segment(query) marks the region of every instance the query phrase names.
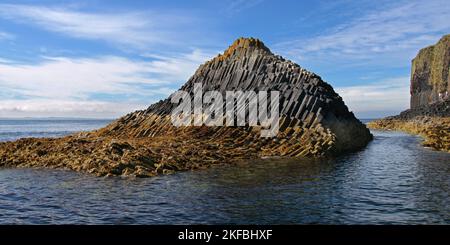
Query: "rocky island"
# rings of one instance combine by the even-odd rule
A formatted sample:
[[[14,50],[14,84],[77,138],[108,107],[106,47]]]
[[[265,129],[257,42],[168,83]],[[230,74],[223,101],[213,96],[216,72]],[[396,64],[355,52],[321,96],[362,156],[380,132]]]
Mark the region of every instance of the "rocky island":
[[[0,143],[0,167],[35,167],[62,168],[91,173],[100,176],[118,175],[144,177],[184,170],[199,169],[218,164],[234,163],[242,159],[255,159],[263,157],[322,157],[333,156],[361,149],[372,139],[371,133],[348,109],[341,98],[328,83],[324,82],[321,77],[280,56],[273,54],[260,40],[252,38],[239,38],[223,53],[201,65],[192,77],[180,89],[193,95],[195,83],[201,83],[204,91],[216,90],[221,92],[238,90],[247,91],[279,91],[279,131],[275,137],[260,137],[261,127],[211,126],[191,126],[175,127],[171,122],[171,112],[177,105],[171,102],[170,97],[152,105],[147,109],[131,113],[96,131],[79,133],[60,138],[30,138]],[[245,111],[245,107],[236,109]]]
[[[425,48],[419,51],[418,55],[412,61],[410,93],[411,93],[410,108],[396,116],[393,116],[370,122],[368,126],[374,129],[400,130],[414,134],[418,134],[424,137],[423,145],[438,150],[450,152],[450,50],[450,35],[446,35],[439,40],[437,44]]]

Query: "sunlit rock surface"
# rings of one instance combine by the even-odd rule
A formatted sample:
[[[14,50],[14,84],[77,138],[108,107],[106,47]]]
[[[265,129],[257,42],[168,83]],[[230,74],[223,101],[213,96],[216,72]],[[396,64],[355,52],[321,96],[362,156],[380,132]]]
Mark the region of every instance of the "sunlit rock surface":
[[[0,143],[0,166],[39,167],[66,168],[101,175],[129,175],[142,177],[182,170],[204,168],[216,164],[235,163],[242,159],[254,159],[264,157],[321,157],[332,156],[361,149],[373,138],[370,132],[348,109],[339,95],[317,75],[304,69],[292,62],[272,53],[260,40],[251,38],[239,38],[223,53],[201,65],[195,73],[180,89],[193,94],[194,83],[202,83],[203,92],[215,90],[223,94],[227,91],[279,91],[279,132],[275,137],[267,138],[261,137],[261,127],[232,127],[220,126],[214,127],[200,126],[176,127],[172,125],[170,118],[171,112],[178,105],[171,103],[170,98],[151,105],[148,109],[131,113],[119,119],[102,129],[88,133],[82,133],[57,139],[25,139],[14,142]],[[246,109],[236,107],[237,111]]]
[[[423,145],[437,150],[450,152],[450,47],[450,35],[446,35],[440,39],[438,43],[421,50],[412,62],[411,83],[411,108],[402,112],[398,115],[370,122],[368,126],[374,129],[399,130],[405,131],[414,134],[418,134],[424,137]]]

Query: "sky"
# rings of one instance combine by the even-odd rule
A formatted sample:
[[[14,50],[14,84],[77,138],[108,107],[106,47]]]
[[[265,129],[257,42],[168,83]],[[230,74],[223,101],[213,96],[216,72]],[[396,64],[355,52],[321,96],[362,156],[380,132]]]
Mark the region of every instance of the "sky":
[[[180,88],[202,63],[222,52],[238,37],[253,37],[261,39],[272,51],[319,75],[334,87],[358,118],[375,118],[395,114],[409,107],[409,86],[411,61],[420,49],[437,42],[442,35],[450,33],[450,5],[447,0],[425,1],[344,0],[322,1],[272,1],[266,0],[178,1],[165,0],[143,1],[94,0],[62,1],[10,1],[0,0],[0,118],[11,117],[60,117],[115,118],[135,110],[144,109]]]

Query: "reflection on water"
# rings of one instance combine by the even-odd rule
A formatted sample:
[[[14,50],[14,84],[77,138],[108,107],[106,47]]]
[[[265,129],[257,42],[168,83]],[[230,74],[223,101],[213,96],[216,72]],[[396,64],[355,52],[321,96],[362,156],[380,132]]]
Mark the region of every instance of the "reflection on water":
[[[0,223],[46,224],[51,223],[70,223],[117,224],[121,223],[164,224],[234,223],[255,224],[289,223],[364,224],[429,224],[433,223],[450,224],[450,154],[437,152],[422,148],[419,144],[420,138],[402,133],[374,131],[375,139],[365,150],[334,159],[324,160],[293,160],[271,159],[261,160],[235,166],[218,167],[202,171],[180,173],[147,179],[99,178],[69,171],[29,169],[0,169]]]

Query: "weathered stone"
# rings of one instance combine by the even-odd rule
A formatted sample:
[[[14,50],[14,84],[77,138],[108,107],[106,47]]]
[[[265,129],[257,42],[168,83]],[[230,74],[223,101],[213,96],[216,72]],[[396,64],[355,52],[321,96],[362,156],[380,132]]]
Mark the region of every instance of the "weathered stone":
[[[5,143],[0,143],[0,166],[34,166],[63,167],[75,170],[88,172],[100,176],[120,175],[141,177],[172,173],[179,170],[200,169],[217,164],[231,163],[245,159],[273,156],[300,156],[317,157],[335,155],[363,148],[372,138],[370,132],[347,108],[339,95],[317,75],[306,70],[292,62],[272,53],[260,40],[252,38],[239,38],[222,54],[200,66],[193,76],[180,89],[194,94],[194,83],[202,83],[204,91],[219,90],[224,96],[226,91],[250,91],[280,91],[280,132],[274,139],[260,138],[261,127],[174,127],[171,123],[170,114],[175,106],[169,98],[150,105],[147,109],[131,113],[117,120],[106,127],[96,131],[55,139],[28,139]],[[245,110],[243,106],[237,110]]]
[[[410,105],[411,109],[415,109],[419,107],[424,106],[444,100],[444,97],[450,97],[450,35],[446,35],[439,40],[439,42],[434,45],[430,46],[419,51],[418,55],[412,60],[411,79],[411,98]]]

